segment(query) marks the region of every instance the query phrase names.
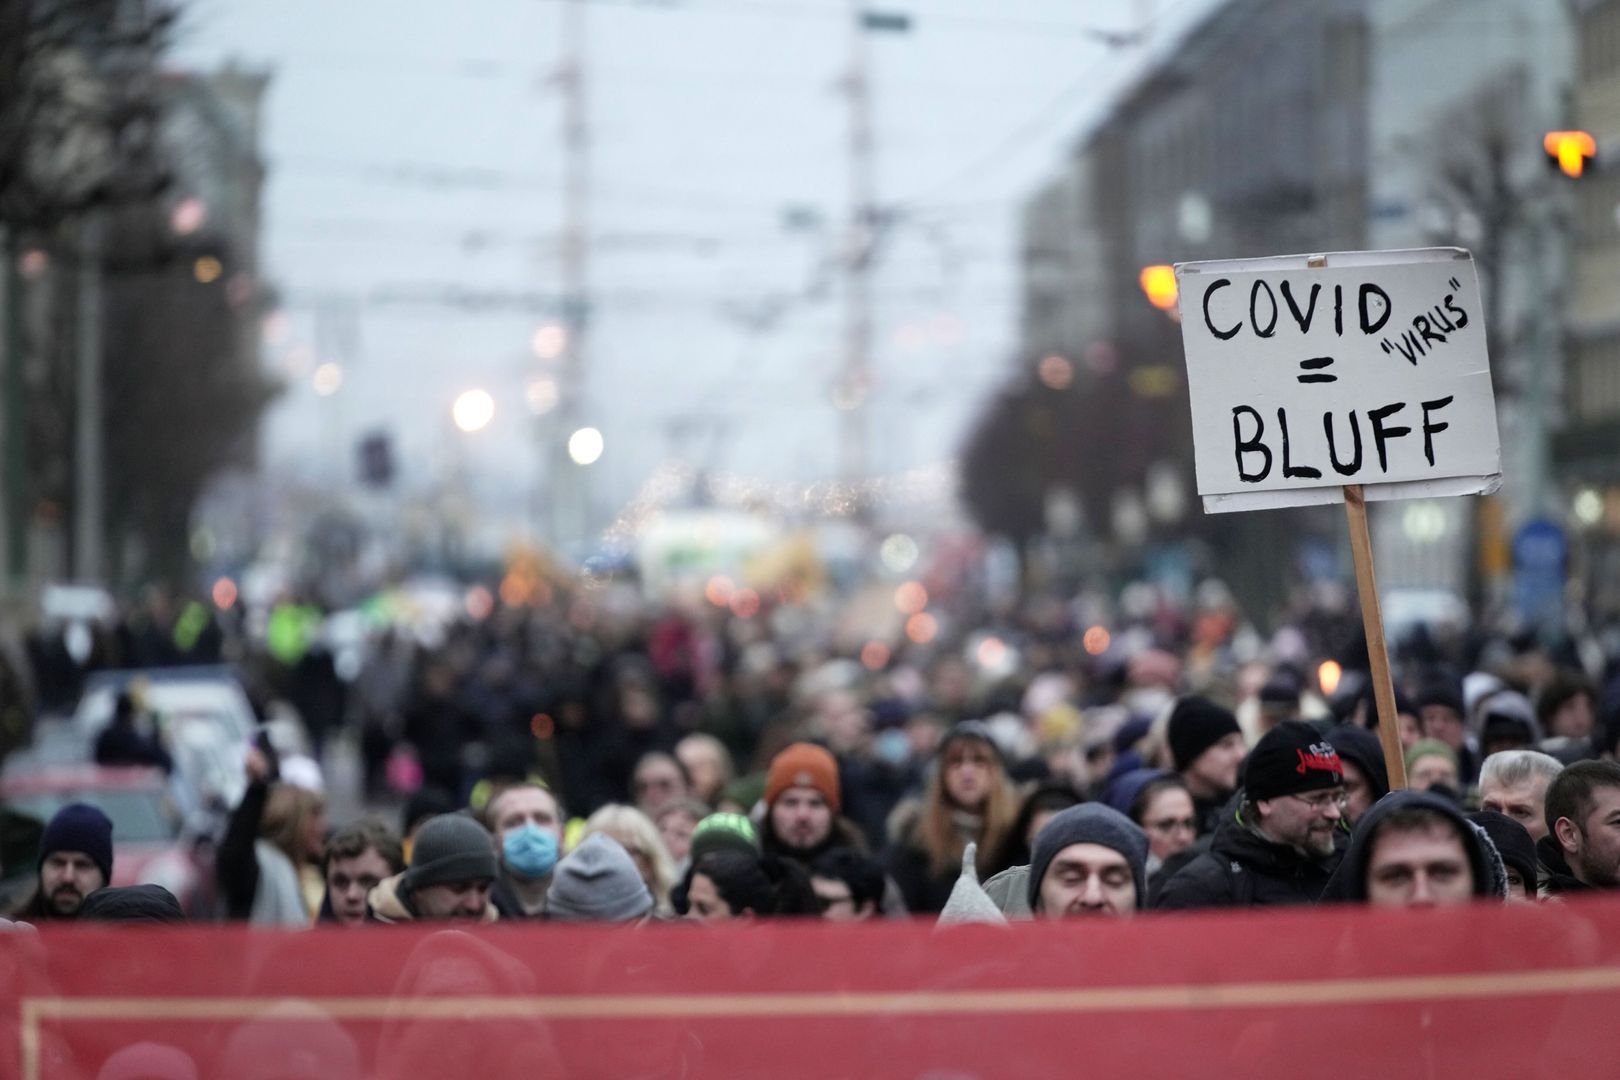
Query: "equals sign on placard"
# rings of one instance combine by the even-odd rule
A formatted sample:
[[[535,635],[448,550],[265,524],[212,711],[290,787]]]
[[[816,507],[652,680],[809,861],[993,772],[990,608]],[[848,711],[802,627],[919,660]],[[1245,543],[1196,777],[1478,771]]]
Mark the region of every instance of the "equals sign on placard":
[[[1332,365],[1334,361],[1332,357],[1319,357],[1301,361],[1299,365],[1301,370],[1312,373],[1297,376],[1299,383],[1323,383],[1336,381],[1337,376],[1319,370]]]

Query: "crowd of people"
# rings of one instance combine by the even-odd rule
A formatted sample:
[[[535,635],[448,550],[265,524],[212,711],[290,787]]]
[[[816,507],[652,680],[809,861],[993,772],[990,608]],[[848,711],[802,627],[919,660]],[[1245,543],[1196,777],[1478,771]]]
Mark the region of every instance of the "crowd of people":
[[[960,606],[940,640],[881,652],[839,642],[835,622],[789,604],[748,617],[678,603],[658,608],[586,590],[541,607],[495,605],[428,644],[393,630],[381,633],[339,693],[297,693],[315,751],[285,760],[265,738],[246,755],[246,790],[216,845],[212,907],[188,912],[157,884],[112,888],[113,824],[94,806],[68,805],[44,827],[34,891],[12,915],[35,925],[67,919],[226,919],[289,927],[438,921],[716,922],[784,917],[983,921],[1339,902],[1413,906],[1489,900],[1521,902],[1620,886],[1620,701],[1574,651],[1492,637],[1442,648],[1423,638],[1397,653],[1396,721],[1409,789],[1391,792],[1364,655],[1342,621],[1302,620],[1264,643],[1225,609],[1120,622],[1102,648],[1069,606],[1044,597],[1005,611]],[[329,822],[319,757],[331,738],[351,738],[362,750],[369,793],[393,815]],[[122,709],[97,758],[160,766],[158,739]],[[335,669],[311,648],[256,684],[263,695]],[[238,637],[224,620],[205,640],[228,658]],[[244,649],[243,670],[264,672],[274,659]],[[1338,682],[1326,686],[1316,661],[1332,657]]]

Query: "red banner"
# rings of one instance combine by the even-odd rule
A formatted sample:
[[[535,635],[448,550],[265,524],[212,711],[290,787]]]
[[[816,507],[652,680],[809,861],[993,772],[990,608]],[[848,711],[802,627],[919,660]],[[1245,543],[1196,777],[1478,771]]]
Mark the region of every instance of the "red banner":
[[[1284,913],[1168,916],[937,930],[925,924],[844,926],[780,923],[709,929],[687,924],[633,929],[521,926],[455,930],[387,927],[292,934],[209,927],[174,931],[117,927],[0,934],[0,1076],[34,1080],[154,1080],[167,1076],[268,1080],[297,1078],[592,1077],[1194,1077],[1614,1075],[1620,1042],[1620,903],[1598,902],[1393,913],[1337,908]]]

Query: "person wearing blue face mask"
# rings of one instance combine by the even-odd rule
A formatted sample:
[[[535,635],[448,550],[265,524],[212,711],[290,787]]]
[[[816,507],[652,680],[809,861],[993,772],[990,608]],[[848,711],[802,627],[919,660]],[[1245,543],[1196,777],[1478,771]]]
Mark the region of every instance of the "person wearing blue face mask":
[[[503,921],[538,917],[543,909],[552,874],[560,855],[564,817],[561,805],[553,793],[538,783],[521,783],[504,789],[490,800],[486,808],[486,819],[491,830],[500,839],[501,859],[501,876],[490,896]]]

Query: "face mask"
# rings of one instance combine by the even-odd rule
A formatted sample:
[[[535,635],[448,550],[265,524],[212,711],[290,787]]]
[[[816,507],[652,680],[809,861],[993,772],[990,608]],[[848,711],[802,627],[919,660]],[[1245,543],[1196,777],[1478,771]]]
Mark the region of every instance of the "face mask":
[[[530,822],[505,832],[503,839],[503,855],[506,866],[517,876],[529,880],[538,880],[551,873],[558,860],[558,845],[555,836]]]

